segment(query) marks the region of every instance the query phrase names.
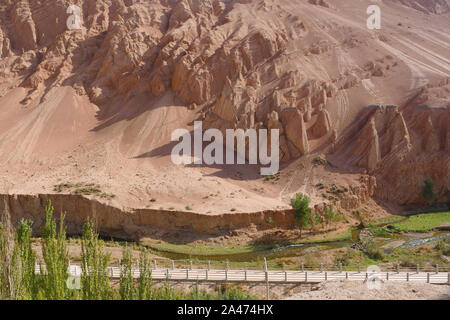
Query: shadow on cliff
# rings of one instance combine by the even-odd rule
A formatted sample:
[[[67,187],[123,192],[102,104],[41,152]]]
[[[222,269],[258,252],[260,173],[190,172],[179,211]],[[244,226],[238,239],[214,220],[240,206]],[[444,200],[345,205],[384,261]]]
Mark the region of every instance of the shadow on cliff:
[[[129,101],[125,102],[121,96],[117,97],[115,102],[111,104],[106,104],[100,107],[96,115],[97,120],[102,123],[91,130],[96,132],[111,126],[122,121],[130,121],[149,111],[155,110],[160,108],[175,107],[186,108],[176,97],[175,98],[173,93],[169,92],[159,98],[155,98],[150,92],[143,92],[131,98]]]
[[[267,168],[271,165],[259,165],[249,164],[247,159],[245,164],[236,164],[237,160],[237,151],[234,152],[234,160],[235,164],[226,164],[226,148],[224,145],[222,150],[223,154],[223,164],[213,164],[209,165],[204,163],[202,164],[187,164],[184,166],[191,168],[208,168],[217,170],[213,173],[203,175],[206,176],[246,181],[247,180],[256,180],[264,178],[266,176],[261,175],[261,168]],[[170,157],[174,148],[181,141],[173,141],[171,142],[147,152],[134,157],[136,159]],[[194,132],[192,129],[189,133],[191,140],[191,152],[194,153],[194,144],[193,140]],[[280,163],[279,171],[281,171],[292,162],[287,162],[285,163]],[[202,153],[208,145],[210,142],[203,142]]]

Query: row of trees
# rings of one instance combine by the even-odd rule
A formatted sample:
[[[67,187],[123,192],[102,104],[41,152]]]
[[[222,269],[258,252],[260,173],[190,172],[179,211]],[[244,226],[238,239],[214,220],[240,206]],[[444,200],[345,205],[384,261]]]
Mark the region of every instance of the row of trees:
[[[328,228],[330,223],[342,220],[344,218],[343,214],[338,212],[334,211],[333,207],[327,207],[322,215],[318,212],[314,212],[309,208],[310,200],[308,196],[301,193],[297,193],[295,197],[291,199],[291,205],[294,210],[294,217],[300,229],[301,233],[303,229],[315,229],[319,226],[324,227],[324,225]]]
[[[53,216],[53,208],[49,202],[45,211],[45,221],[41,228],[41,235],[42,257],[45,263],[39,273],[35,273],[36,255],[32,245],[32,221],[21,219],[16,230],[12,226],[8,210],[4,211],[1,218],[0,235],[0,299],[21,300],[25,299],[40,300],[111,300],[119,299],[123,300],[190,299],[196,300],[209,299],[229,299],[244,300],[253,298],[244,292],[235,288],[219,288],[218,292],[211,294],[197,288],[188,292],[177,290],[170,286],[168,278],[165,285],[158,287],[153,286],[151,271],[151,262],[148,251],[142,247],[139,257],[139,265],[140,275],[138,279],[133,278],[132,267],[135,263],[132,257],[132,251],[130,247],[124,247],[123,252],[119,285],[115,287],[111,285],[108,270],[111,259],[110,254],[105,252],[103,242],[99,237],[91,220],[87,220],[83,227],[81,242],[81,271],[80,288],[76,289],[69,285],[69,263],[70,259],[64,222],[64,215],[60,215],[59,224]]]

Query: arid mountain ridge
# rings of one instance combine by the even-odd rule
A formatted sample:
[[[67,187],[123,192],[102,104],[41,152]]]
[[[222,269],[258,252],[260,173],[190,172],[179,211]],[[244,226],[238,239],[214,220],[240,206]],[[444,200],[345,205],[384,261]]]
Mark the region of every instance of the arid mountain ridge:
[[[22,194],[53,193],[55,184],[81,181],[99,183],[104,191],[117,196],[108,202],[121,207],[141,208],[149,205],[184,210],[188,206],[201,213],[240,212],[287,208],[290,197],[297,192],[307,193],[317,207],[332,205],[347,211],[363,208],[368,211],[399,206],[422,206],[424,201],[419,188],[427,176],[434,181],[437,202],[449,202],[450,108],[450,70],[449,1],[351,1],[237,0],[125,1],[5,0],[0,5],[0,189],[3,193]],[[203,120],[205,128],[280,129],[281,177],[273,183],[264,181],[253,167],[177,167],[170,163],[170,133],[177,128],[192,128],[192,120]],[[368,30],[366,8],[373,3],[381,5],[382,30]],[[67,10],[72,3],[82,9],[82,30],[67,30]],[[331,188],[333,184],[348,190],[334,198],[316,186],[321,185]],[[327,159],[325,163],[317,165],[314,159]]]

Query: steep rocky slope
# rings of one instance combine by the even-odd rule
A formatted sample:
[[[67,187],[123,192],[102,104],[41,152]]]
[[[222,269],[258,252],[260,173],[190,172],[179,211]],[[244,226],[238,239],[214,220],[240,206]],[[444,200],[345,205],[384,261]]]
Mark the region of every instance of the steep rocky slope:
[[[449,82],[450,72],[448,0],[390,0],[379,4],[382,10],[382,30],[368,30],[366,9],[373,2],[268,0],[161,0],[155,1],[109,0],[5,0],[0,3],[0,193],[54,193],[55,184],[83,182],[100,184],[103,191],[116,196],[101,200],[120,207],[142,208],[151,206],[183,210],[188,206],[201,213],[246,212],[287,208],[289,198],[297,192],[307,193],[318,208],[331,204],[349,212],[365,206],[368,211],[379,210],[371,198],[398,205],[421,205],[420,185],[427,176],[434,180],[438,202],[449,202]],[[251,128],[280,129],[281,176],[272,181],[263,180],[255,166],[176,166],[170,162],[171,132],[178,128],[192,129],[193,120],[204,120],[204,129]],[[70,15],[66,10],[72,3],[81,7],[82,25],[81,30],[68,30],[66,22]],[[330,196],[318,185],[346,191]],[[317,156],[328,160],[330,164],[317,165]]]

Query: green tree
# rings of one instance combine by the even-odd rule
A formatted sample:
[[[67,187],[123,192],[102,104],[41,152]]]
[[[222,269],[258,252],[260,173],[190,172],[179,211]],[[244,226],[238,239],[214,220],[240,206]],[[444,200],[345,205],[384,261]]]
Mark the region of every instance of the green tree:
[[[19,252],[15,239],[15,234],[13,226],[12,226],[7,205],[5,202],[5,208],[2,214],[1,220],[0,241],[0,299],[16,300],[21,299],[23,295],[22,292],[22,284],[21,273],[22,267]]]
[[[139,282],[138,295],[138,300],[152,300],[153,296],[152,280],[152,276],[150,264],[149,254],[147,249],[142,249],[140,254],[139,263],[139,268],[140,274],[138,282]]]
[[[301,193],[297,193],[295,197],[291,199],[291,205],[294,210],[294,217],[300,229],[300,238],[302,235],[302,230],[310,227],[311,221],[311,209],[309,208],[309,204],[310,200],[308,196]]]
[[[42,253],[45,264],[45,269],[41,270],[41,274],[46,274],[43,278],[44,286],[42,294],[45,299],[52,300],[63,300],[68,298],[68,296],[72,294],[69,290],[67,286],[69,259],[69,255],[66,240],[66,235],[64,223],[64,214],[61,214],[59,224],[59,231],[57,228],[57,223],[53,216],[53,208],[50,201],[49,202],[45,209],[45,222],[41,229],[42,239]]]
[[[103,300],[110,299],[111,297],[110,281],[108,273],[108,267],[110,260],[110,255],[104,252],[104,246],[102,241],[98,239],[98,234],[95,232],[93,224],[89,218],[84,225],[81,244],[82,274],[81,278],[82,290],[82,297],[86,300]]]
[[[423,197],[429,206],[435,199],[434,187],[434,183],[432,179],[428,178],[426,178],[423,183],[422,187],[421,188]]]
[[[325,210],[325,211],[324,215],[327,227],[328,228],[331,221],[334,221],[336,214],[333,209],[332,207],[327,207]]]
[[[132,257],[131,248],[127,246],[123,250],[122,258],[121,262],[120,271],[120,282],[119,293],[122,300],[133,300],[135,297],[135,288],[133,275],[132,264]]]
[[[37,282],[35,271],[36,255],[32,247],[32,243],[31,239],[32,235],[32,226],[33,222],[30,220],[25,220],[21,219],[18,226],[16,233],[16,240],[18,249],[21,262],[21,275],[23,295],[22,298],[25,299],[37,299]]]
[[[324,219],[321,214],[317,212],[312,214],[312,224],[317,230],[317,226],[322,225],[324,221]]]

